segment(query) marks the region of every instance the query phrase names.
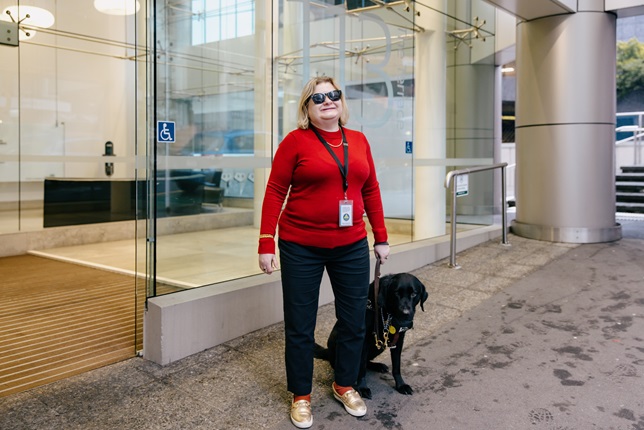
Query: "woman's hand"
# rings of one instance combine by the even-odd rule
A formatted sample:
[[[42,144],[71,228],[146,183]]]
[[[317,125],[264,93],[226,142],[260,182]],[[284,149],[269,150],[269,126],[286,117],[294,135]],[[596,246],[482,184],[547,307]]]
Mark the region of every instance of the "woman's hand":
[[[278,269],[277,259],[275,254],[259,254],[258,260],[259,262],[259,267],[264,273],[269,275],[273,273],[273,271]]]
[[[390,253],[390,249],[389,245],[385,244],[374,245],[374,250],[375,256],[379,259],[381,264],[384,264]]]

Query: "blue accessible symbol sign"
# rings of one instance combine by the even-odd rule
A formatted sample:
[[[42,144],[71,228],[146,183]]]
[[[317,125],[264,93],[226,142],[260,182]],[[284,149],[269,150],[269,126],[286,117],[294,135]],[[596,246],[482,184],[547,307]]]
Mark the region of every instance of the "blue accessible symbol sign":
[[[157,121],[157,143],[175,143],[175,122],[171,121]]]
[[[405,144],[405,153],[409,154],[413,153],[413,145],[412,141],[406,141]]]

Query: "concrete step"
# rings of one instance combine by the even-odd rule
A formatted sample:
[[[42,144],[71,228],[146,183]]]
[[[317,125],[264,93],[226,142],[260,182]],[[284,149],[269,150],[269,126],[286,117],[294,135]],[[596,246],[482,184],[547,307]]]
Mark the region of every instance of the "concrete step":
[[[617,174],[616,177],[616,181],[621,182],[644,182],[644,173],[624,173],[622,174]]]
[[[644,203],[644,193],[617,192],[616,195],[616,200],[619,204],[619,202],[625,202]]]
[[[616,181],[616,192],[639,193],[644,193],[644,182],[628,182]]]
[[[644,167],[643,165],[640,165],[636,166],[622,166],[621,169],[622,173],[637,173],[644,174]]]
[[[617,203],[616,206],[616,212],[633,213],[640,213],[644,214],[644,203]]]

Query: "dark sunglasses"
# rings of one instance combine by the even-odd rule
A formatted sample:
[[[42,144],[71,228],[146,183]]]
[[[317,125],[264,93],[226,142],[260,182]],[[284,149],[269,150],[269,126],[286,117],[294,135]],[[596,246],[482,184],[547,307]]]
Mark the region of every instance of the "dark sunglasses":
[[[311,95],[310,98],[314,103],[315,104],[321,104],[325,101],[325,97],[328,97],[330,101],[334,102],[340,100],[342,94],[342,90],[334,90],[327,93],[316,93]]]

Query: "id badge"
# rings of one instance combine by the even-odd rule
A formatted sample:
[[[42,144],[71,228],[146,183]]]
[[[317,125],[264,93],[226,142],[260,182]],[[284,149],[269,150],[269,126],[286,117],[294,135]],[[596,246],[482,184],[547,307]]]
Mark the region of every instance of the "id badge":
[[[353,225],[353,200],[341,200],[339,203],[339,227],[346,227]]]

